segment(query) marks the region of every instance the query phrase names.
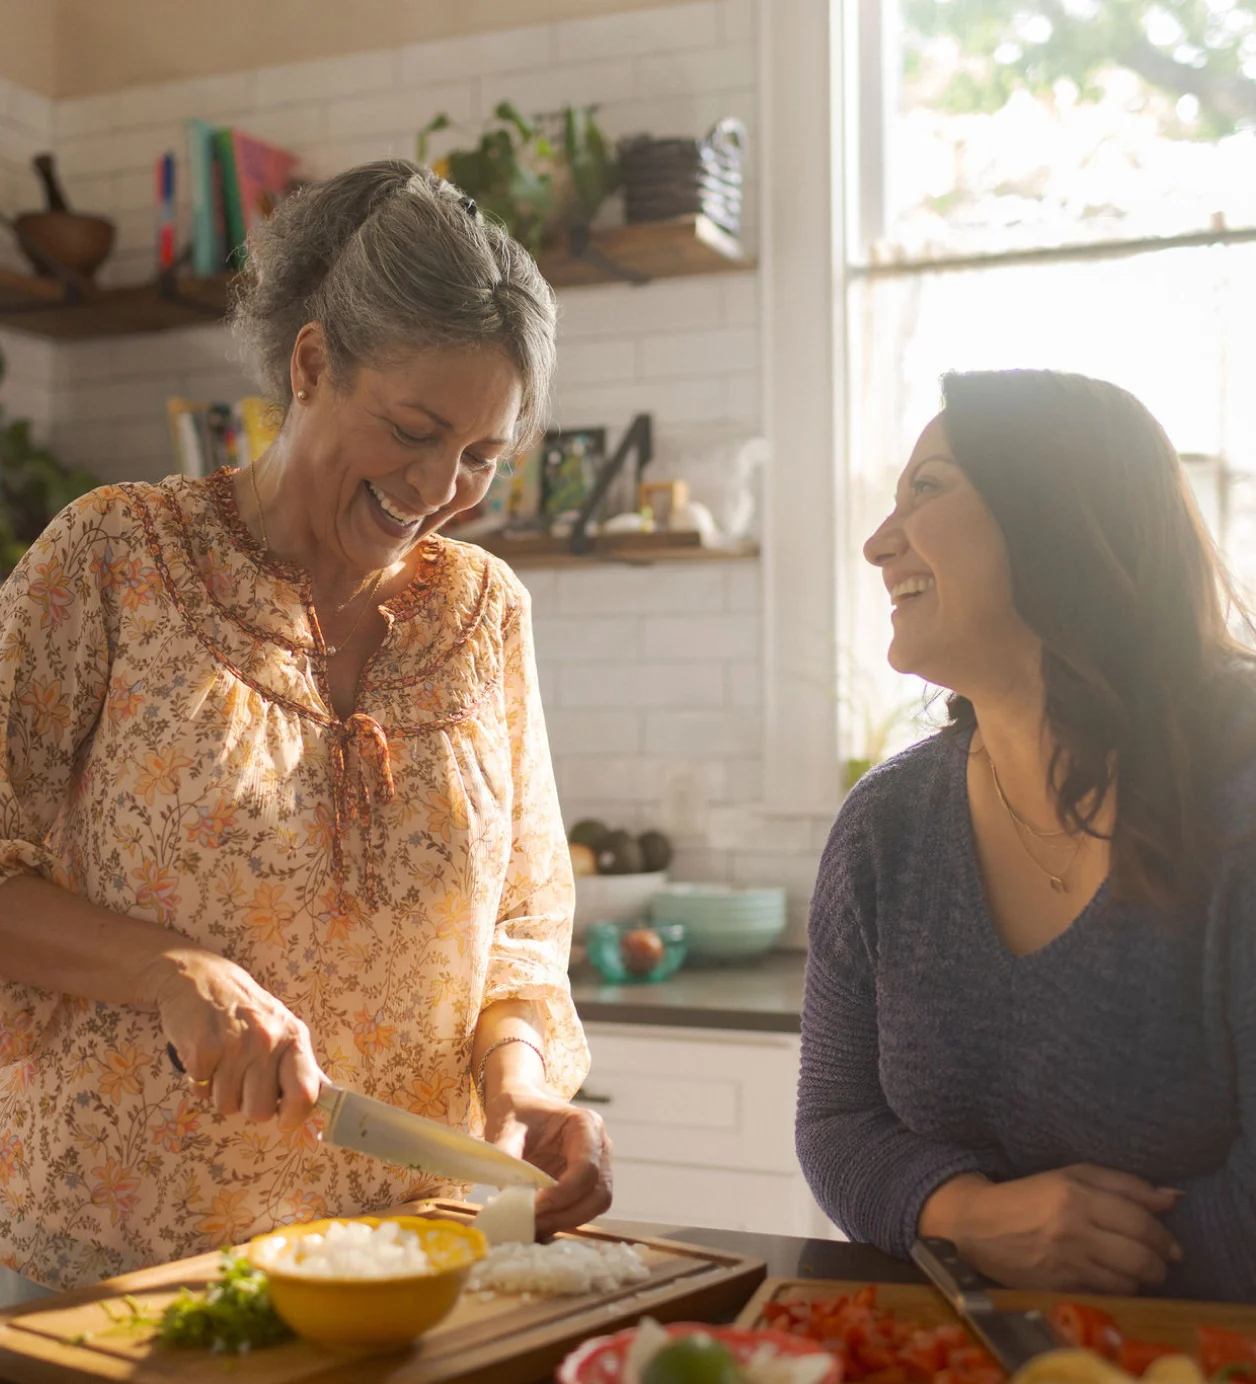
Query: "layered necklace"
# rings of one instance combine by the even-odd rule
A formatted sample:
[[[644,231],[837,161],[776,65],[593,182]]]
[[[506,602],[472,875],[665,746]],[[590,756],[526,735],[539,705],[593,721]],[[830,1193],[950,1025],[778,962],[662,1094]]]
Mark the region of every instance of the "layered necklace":
[[[1046,832],[1039,830],[1018,813],[1011,805],[1003,791],[993,760],[983,746],[981,752],[989,765],[994,789],[1000,803],[1012,823],[1022,849],[1031,862],[1048,881],[1052,890],[1060,894],[1068,892],[1067,878],[1080,852],[1084,839],[1079,839],[1073,844],[1070,856],[1062,869],[1053,873],[1039,861],[1030,849],[1025,839],[1026,833],[1048,849],[1061,849],[1051,843],[1071,834],[1066,829],[1060,829]]]
[[[327,658],[335,657],[347,647],[360,626],[366,614],[372,607],[376,595],[384,580],[385,572],[381,570],[375,576],[366,591],[367,599],[347,634],[335,644],[324,642]],[[266,549],[270,548],[263,507],[256,479],[256,467],[251,463],[248,469],[252,491],[257,510],[263,545]],[[336,616],[342,615],[363,593],[359,592],[343,605],[335,609]]]

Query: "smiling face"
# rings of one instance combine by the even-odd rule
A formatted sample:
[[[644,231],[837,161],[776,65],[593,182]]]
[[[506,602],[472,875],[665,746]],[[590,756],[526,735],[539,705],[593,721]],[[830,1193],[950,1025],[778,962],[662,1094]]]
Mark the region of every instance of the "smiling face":
[[[864,545],[864,557],[881,570],[893,604],[893,635],[888,653],[891,667],[970,697],[986,692],[1005,692],[1026,677],[1037,678],[1040,665],[1040,642],[1015,609],[1006,547],[1002,533],[985,503],[954,459],[940,414],[924,429],[898,482],[894,510]]]
[[[287,466],[279,501],[324,556],[355,572],[372,573],[402,560],[419,540],[484,497],[501,457],[511,451],[522,398],[520,373],[507,355],[496,349],[422,350],[393,365],[360,368],[352,380],[337,388],[326,370],[318,327],[304,327],[293,355],[293,388],[306,390],[307,400],[294,404],[285,425]]]

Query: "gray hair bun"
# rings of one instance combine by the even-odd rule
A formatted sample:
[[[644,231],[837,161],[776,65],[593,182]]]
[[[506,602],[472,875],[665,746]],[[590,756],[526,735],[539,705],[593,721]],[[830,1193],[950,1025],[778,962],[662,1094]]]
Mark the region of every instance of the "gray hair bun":
[[[524,383],[516,443],[522,446],[544,426],[555,355],[556,303],[532,257],[495,222],[480,214],[474,201],[424,167],[398,158],[365,164],[293,193],[253,232],[231,314],[232,329],[264,394],[286,408],[291,401],[290,360],[298,333],[306,323],[319,322],[325,337],[333,382],[346,384],[363,365],[381,365],[419,349],[496,346],[514,360]]]

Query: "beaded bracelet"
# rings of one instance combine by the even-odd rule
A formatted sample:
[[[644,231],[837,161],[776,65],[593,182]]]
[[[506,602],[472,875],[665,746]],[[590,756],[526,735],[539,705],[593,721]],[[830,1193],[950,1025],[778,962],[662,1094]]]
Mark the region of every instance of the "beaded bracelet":
[[[501,1038],[492,1043],[482,1056],[475,1083],[482,1104],[484,1100],[486,1065],[490,1056],[501,1047],[515,1043],[522,1043],[536,1053],[541,1062],[544,1081],[548,1079],[548,1069],[544,1054],[538,1046],[527,1038],[512,1035]]]

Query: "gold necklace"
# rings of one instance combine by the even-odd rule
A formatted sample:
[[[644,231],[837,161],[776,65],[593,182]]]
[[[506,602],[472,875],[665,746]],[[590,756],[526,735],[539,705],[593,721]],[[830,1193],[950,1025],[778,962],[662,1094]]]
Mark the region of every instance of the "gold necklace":
[[[359,627],[366,613],[374,603],[373,599],[383,581],[384,571],[379,571],[372,583],[368,593],[368,597],[352,627],[340,642],[334,645],[325,643],[325,648],[328,658],[333,657],[346,648]],[[337,614],[341,613],[345,607],[341,607]]]
[[[368,597],[352,627],[342,640],[335,644],[323,643],[327,657],[334,657],[347,646],[358,629],[366,613],[371,607],[372,601],[383,581],[385,573],[383,570],[377,572],[369,588]],[[263,545],[268,551],[270,546],[265,522],[264,511],[255,475],[255,463],[251,463],[248,469],[253,494],[257,510]],[[335,614],[340,615],[357,597],[356,595],[342,606],[335,608]]]
[[[1066,877],[1071,870],[1083,844],[1082,839],[1077,842],[1067,863],[1059,873],[1054,873],[1041,864],[1029,849],[1021,833],[1021,827],[1040,839],[1069,834],[1064,830],[1048,833],[1039,833],[1012,808],[1003,791],[992,758],[983,750],[991,772],[993,784],[997,797],[1012,823],[1022,849],[1031,862],[1047,879],[1053,891],[1059,893],[1068,893]]]

